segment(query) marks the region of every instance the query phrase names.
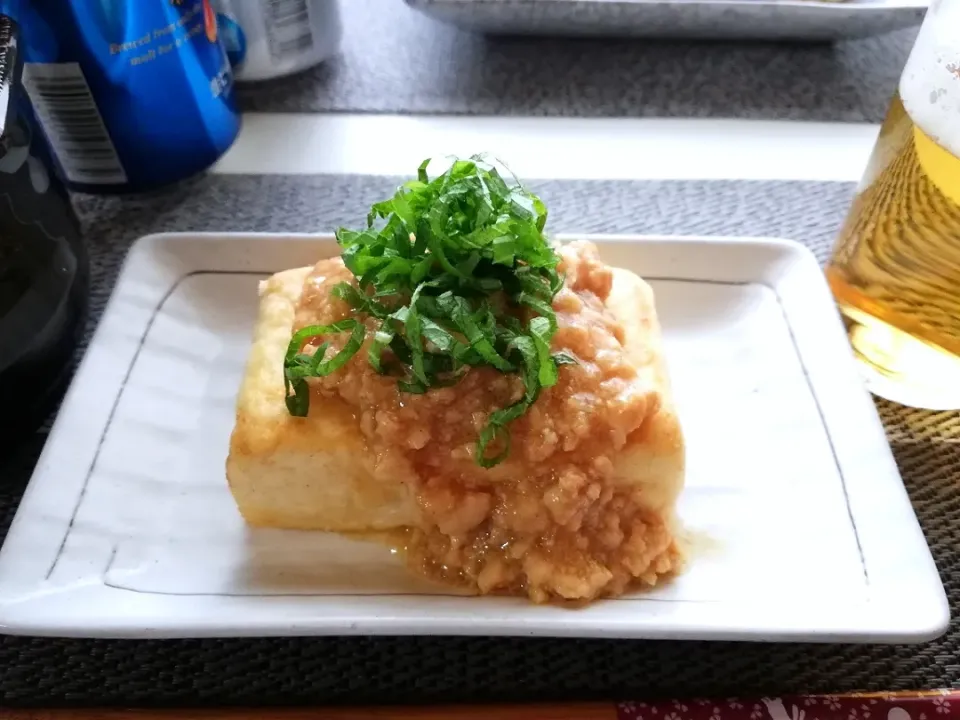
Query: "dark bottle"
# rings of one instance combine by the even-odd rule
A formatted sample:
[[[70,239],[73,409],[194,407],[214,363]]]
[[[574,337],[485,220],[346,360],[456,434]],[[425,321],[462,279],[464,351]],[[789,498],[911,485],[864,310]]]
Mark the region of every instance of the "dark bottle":
[[[50,150],[21,84],[22,60],[18,55],[18,26],[9,18],[0,14],[0,206],[0,455],[5,455],[39,425],[54,408],[65,387],[72,368],[73,354],[84,327],[88,288],[88,264],[78,222],[68,194],[57,175]]]

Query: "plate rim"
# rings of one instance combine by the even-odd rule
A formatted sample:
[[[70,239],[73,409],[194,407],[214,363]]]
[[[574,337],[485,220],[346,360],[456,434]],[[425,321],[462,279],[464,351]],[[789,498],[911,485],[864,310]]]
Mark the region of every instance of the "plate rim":
[[[405,0],[412,6],[441,5],[473,5],[504,6],[508,4],[553,5],[601,4],[606,5],[688,5],[737,6],[745,8],[768,7],[785,7],[801,9],[836,10],[887,10],[925,9],[929,6],[930,0],[511,0],[511,4],[499,0]]]
[[[701,38],[779,40],[829,40],[860,39],[917,26],[921,23],[930,0],[404,0],[410,8],[437,21],[449,24],[468,32],[556,37],[567,35],[591,37],[668,38],[691,39]],[[634,22],[625,23],[609,12],[595,13],[594,22],[569,22],[555,14],[578,8],[598,9],[603,6],[637,15]],[[650,30],[637,21],[660,20],[666,8],[674,13],[664,19],[658,29]],[[528,12],[540,13],[547,27],[531,22]],[[793,21],[802,22],[803,27],[793,27]],[[724,17],[728,11],[733,17]]]

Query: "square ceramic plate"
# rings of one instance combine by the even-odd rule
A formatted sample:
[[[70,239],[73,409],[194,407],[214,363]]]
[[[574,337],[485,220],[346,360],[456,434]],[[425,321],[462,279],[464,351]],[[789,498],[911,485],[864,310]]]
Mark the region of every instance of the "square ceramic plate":
[[[611,237],[596,239],[606,260],[644,275],[655,289],[680,416],[688,441],[688,479],[678,512],[695,542],[688,572],[655,590],[575,609],[532,605],[520,598],[464,597],[409,575],[387,547],[321,533],[253,530],[244,525],[227,488],[224,466],[238,389],[257,308],[257,282],[272,271],[309,264],[338,250],[331,237],[258,235],[170,234],[144,237],[132,249],[102,322],[78,372],[0,554],[0,626],[5,632],[45,635],[155,637],[345,634],[493,634],[763,640],[920,641],[942,633],[948,622],[947,600],[870,400],[858,380],[834,305],[813,256],[799,245],[777,240]]]
[[[920,24],[929,0],[407,0],[408,4],[427,15],[470,31],[505,34],[731,39],[832,40],[855,37],[865,37]]]

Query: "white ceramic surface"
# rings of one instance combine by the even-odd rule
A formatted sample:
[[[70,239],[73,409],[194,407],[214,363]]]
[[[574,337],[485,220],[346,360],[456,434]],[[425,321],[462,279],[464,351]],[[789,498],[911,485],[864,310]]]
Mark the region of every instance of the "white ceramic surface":
[[[947,601],[870,400],[858,380],[837,314],[814,257],[797,244],[774,240],[667,238],[598,238],[605,259],[647,276],[656,292],[681,419],[688,439],[689,470],[679,514],[694,540],[694,557],[686,574],[655,591],[597,603],[585,609],[534,606],[521,599],[464,597],[412,577],[386,547],[319,533],[251,530],[241,520],[226,486],[224,464],[237,391],[257,306],[256,282],[270,272],[310,263],[337,250],[331,237],[170,233],[142,238],[130,252],[118,286],[70,390],[0,555],[0,631],[47,635],[151,637],[343,634],[488,634],[768,640],[920,641],[944,632],[948,621]]]
[[[510,169],[520,177],[548,179],[655,180],[715,179],[720,180],[781,180],[859,182],[878,136],[879,124],[701,118],[605,118],[434,116],[332,113],[245,113],[238,139],[212,170],[224,174],[356,174],[403,176],[427,157],[468,156],[483,147],[494,157],[510,158]],[[370,137],[402,137],[403,143],[370,143]]]
[[[409,5],[436,19],[473,31],[502,34],[613,36],[664,38],[827,40],[869,36],[920,24],[929,0],[406,0]]]

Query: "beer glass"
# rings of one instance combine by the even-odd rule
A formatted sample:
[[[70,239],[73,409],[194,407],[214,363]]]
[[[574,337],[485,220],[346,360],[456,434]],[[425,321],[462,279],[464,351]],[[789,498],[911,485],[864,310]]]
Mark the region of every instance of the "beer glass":
[[[903,73],[865,173],[827,269],[827,279],[843,315],[850,340],[869,387],[876,394],[907,405],[931,409],[960,409],[960,0],[933,0]]]

